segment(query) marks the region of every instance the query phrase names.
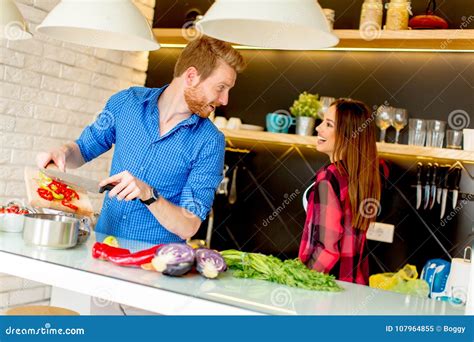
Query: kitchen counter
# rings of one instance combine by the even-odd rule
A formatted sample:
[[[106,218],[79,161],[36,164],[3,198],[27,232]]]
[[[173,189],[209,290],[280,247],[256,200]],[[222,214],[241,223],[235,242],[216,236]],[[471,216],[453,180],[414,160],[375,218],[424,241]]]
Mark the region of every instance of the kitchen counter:
[[[338,293],[321,292],[292,288],[264,281],[232,278],[231,272],[227,272],[215,280],[208,280],[195,273],[177,278],[165,276],[159,273],[135,268],[120,267],[91,257],[91,248],[96,239],[94,235],[84,244],[68,250],[50,250],[27,246],[23,242],[21,234],[0,232],[0,272],[6,273],[52,285],[54,294],[54,287],[76,292],[78,296],[92,296],[162,314],[187,315],[257,315],[261,314],[282,315],[464,315],[464,307],[457,307],[445,302],[441,302],[374,289],[364,286],[343,282],[338,283],[346,290]],[[120,245],[133,251],[150,247],[145,243],[119,239]],[[66,298],[63,302],[73,301],[73,298]]]

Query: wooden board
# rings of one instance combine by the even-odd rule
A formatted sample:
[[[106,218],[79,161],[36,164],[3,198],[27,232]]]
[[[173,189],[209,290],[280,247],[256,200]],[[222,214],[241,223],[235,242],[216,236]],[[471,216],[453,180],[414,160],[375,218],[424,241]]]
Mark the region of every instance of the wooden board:
[[[39,169],[30,167],[25,167],[24,177],[28,201],[30,206],[38,208],[46,208],[68,212],[83,216],[93,216],[93,210],[91,202],[86,191],[81,189],[74,189],[78,194],[80,199],[73,199],[70,203],[78,207],[77,212],[61,204],[61,200],[48,201],[40,197],[37,191],[40,182]]]

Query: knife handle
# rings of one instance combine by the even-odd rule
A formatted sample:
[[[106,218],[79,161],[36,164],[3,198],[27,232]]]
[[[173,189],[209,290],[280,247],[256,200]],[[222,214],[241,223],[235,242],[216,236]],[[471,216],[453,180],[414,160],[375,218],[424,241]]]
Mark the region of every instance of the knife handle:
[[[417,184],[422,184],[421,177],[422,173],[423,165],[421,162],[418,162],[417,165]]]
[[[457,167],[456,167],[454,171],[454,177],[453,186],[453,190],[459,190],[460,186],[461,172],[462,171],[461,168]]]
[[[425,184],[428,185],[430,184],[431,180],[431,174],[432,164],[430,163],[428,163],[427,167],[426,176],[426,180]]]
[[[112,184],[108,184],[102,187],[100,187],[99,192],[99,193],[103,193],[103,192],[112,190],[112,189],[116,186]]]
[[[433,166],[433,171],[431,184],[434,185],[436,185],[437,175],[437,173],[439,165],[438,163],[434,163]]]

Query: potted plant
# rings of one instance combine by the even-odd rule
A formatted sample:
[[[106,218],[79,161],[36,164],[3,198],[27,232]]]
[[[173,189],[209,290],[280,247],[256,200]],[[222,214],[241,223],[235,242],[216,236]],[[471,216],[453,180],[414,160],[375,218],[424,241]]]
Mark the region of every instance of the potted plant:
[[[293,105],[290,108],[290,113],[296,117],[296,132],[298,135],[311,136],[313,133],[316,118],[318,117],[321,106],[320,102],[318,100],[318,94],[309,94],[306,91],[299,95],[298,99],[294,101]]]

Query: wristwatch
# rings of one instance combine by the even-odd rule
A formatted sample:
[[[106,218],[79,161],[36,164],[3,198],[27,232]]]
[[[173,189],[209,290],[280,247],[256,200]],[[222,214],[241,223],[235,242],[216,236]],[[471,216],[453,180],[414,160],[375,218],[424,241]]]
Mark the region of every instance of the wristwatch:
[[[146,200],[142,200],[140,199],[141,202],[148,206],[157,201],[160,197],[159,192],[158,194],[157,190],[152,187],[150,187],[151,191],[151,196],[150,198]]]

